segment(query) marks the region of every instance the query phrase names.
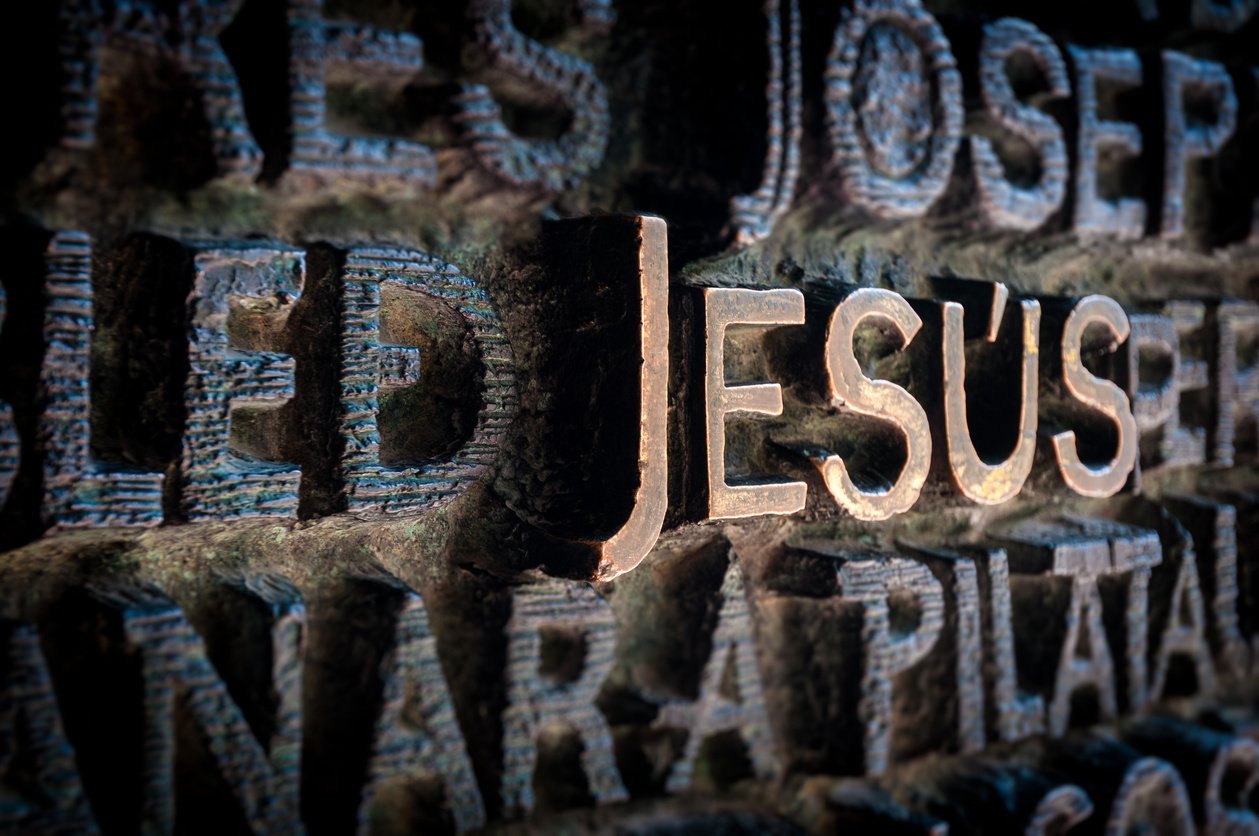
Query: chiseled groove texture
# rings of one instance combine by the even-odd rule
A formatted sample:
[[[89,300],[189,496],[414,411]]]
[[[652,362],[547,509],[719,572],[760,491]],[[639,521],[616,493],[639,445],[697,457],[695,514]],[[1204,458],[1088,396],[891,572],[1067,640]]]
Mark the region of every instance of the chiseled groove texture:
[[[472,0],[467,11],[474,24],[475,43],[492,71],[515,78],[518,83],[550,92],[572,112],[572,123],[559,139],[528,139],[515,136],[504,123],[500,107],[485,84],[466,84],[456,99],[456,120],[467,133],[472,148],[482,164],[511,185],[540,187],[548,191],[560,191],[575,186],[602,162],[609,138],[610,122],[607,91],[587,62],[572,55],[547,47],[521,34],[511,20],[511,0]],[[589,2],[582,5],[583,14],[597,12],[589,21],[603,26],[612,16],[605,4]]]
[[[1018,575],[1010,583],[1038,593],[1048,600],[1052,597],[1052,576],[1071,579],[1071,591],[1066,610],[1052,629],[1063,631],[1056,675],[1042,694],[1046,700],[1048,728],[1053,736],[1065,734],[1073,710],[1070,697],[1080,687],[1092,685],[1097,689],[1098,710],[1102,718],[1114,718],[1125,698],[1127,711],[1138,711],[1146,704],[1148,595],[1151,570],[1162,562],[1162,546],[1155,531],[1102,519],[1063,515],[1055,519],[1024,521],[1000,535],[1010,552],[1011,569]],[[1098,579],[1109,575],[1123,582],[1121,630],[1122,652],[1112,654],[1102,626],[1103,605]],[[1076,651],[1085,635],[1088,640],[1089,655],[1081,657]],[[1019,640],[1045,641],[1049,634]],[[1023,601],[1033,600],[1026,593]]]
[[[21,445],[14,421],[13,411],[7,403],[0,401],[0,507],[6,501],[10,490],[12,481],[19,467]]]
[[[745,744],[754,775],[759,780],[773,780],[780,775],[780,766],[766,709],[763,685],[754,642],[754,626],[742,571],[737,559],[732,558],[724,576],[720,592],[721,604],[712,638],[712,648],[702,674],[699,698],[693,703],[672,702],[662,706],[656,722],[662,727],[674,726],[688,730],[685,752],[675,763],[665,786],[670,793],[684,792],[691,787],[703,745],[712,734],[727,730],[737,730]],[[722,685],[731,662],[734,669],[734,694],[724,693]]]
[[[613,654],[617,635],[616,624],[606,606],[594,603],[594,590],[585,584],[553,581],[524,588],[525,596],[517,595],[516,616],[530,616],[527,625],[513,624],[512,640],[526,644],[531,641],[536,652],[538,627],[573,625],[585,630],[586,637],[596,639],[588,644],[590,651],[579,688],[583,687],[587,676],[591,677],[595,688],[584,697],[577,696],[576,689],[571,690],[576,707],[594,706],[594,695],[598,690],[598,685],[609,672],[606,660]],[[128,618],[127,629],[132,641],[138,644],[150,643],[158,649],[158,653],[150,653],[146,661],[146,669],[153,665],[164,670],[166,674],[149,674],[162,679],[170,680],[172,670],[175,676],[184,676],[185,688],[189,684],[200,688],[204,680],[202,673],[212,675],[212,670],[203,666],[200,643],[185,625],[181,625],[182,617],[165,600],[139,592],[132,594],[118,592],[113,595],[117,607],[131,614]],[[1145,529],[1128,529],[1132,539],[1128,542],[1112,542],[1107,544],[1111,563],[1118,564],[1138,562],[1144,557]],[[414,611],[423,604],[413,595],[404,606],[404,614],[397,628],[397,635],[401,638],[413,629],[416,636],[427,630],[415,616],[424,617]],[[265,587],[260,591],[257,587],[259,583],[272,587],[279,587],[282,592],[290,587],[276,576],[254,575],[246,587],[274,605],[278,603]],[[530,659],[528,654],[513,653],[507,674],[510,678],[518,670],[528,677],[534,677],[539,656],[535,652]],[[1100,536],[1109,529],[1107,522],[1074,520],[1079,536]],[[440,665],[435,663],[435,657],[429,654],[417,668],[402,668],[425,671],[413,681],[427,682],[426,677],[440,674]],[[274,676],[277,688],[281,688],[286,675],[291,675],[292,671],[277,649]],[[206,728],[213,735],[221,732],[229,737],[240,733],[239,725],[229,720],[224,724]],[[100,575],[100,570],[88,567],[73,583],[95,587],[91,579]],[[164,529],[142,533],[135,532],[136,536],[146,540],[177,534],[177,530]],[[170,566],[142,565],[136,568],[142,574],[171,571]],[[220,702],[212,694],[204,698],[213,707],[222,707],[229,715],[234,712],[232,705]],[[167,699],[168,692],[163,687],[149,692],[160,701]],[[273,743],[271,762],[277,771],[283,768],[276,757],[277,751]],[[67,554],[63,558],[67,563],[83,564],[81,557]],[[225,773],[230,779],[234,774],[229,769],[246,770],[245,766],[224,766]],[[893,772],[888,780],[908,778],[912,773]],[[572,704],[567,710],[557,709],[560,713],[554,715],[563,720],[572,709]],[[728,574],[722,592],[729,593],[731,579]],[[593,612],[596,625],[592,636],[589,618]],[[386,700],[390,700],[391,686],[386,684]],[[198,560],[213,560],[209,555],[199,555]],[[398,638],[398,647],[402,649],[406,640]],[[610,811],[604,815],[615,818],[618,813]],[[419,698],[427,703],[427,698],[421,690]],[[175,570],[173,577],[182,575],[181,570]],[[585,606],[574,606],[585,598]],[[754,629],[749,621],[745,629]],[[408,711],[408,716],[415,717],[416,713]],[[239,529],[243,524],[238,524],[232,528]],[[193,701],[194,713],[198,703]],[[536,687],[536,680],[528,680]],[[326,533],[319,539],[328,539]],[[150,689],[157,687],[150,682]],[[511,740],[504,740],[505,747]],[[860,593],[868,590],[853,590]]]
[[[1163,97],[1167,110],[1165,115],[1163,188],[1161,218],[1161,233],[1164,238],[1176,239],[1185,233],[1187,216],[1186,195],[1190,173],[1185,169],[1192,161],[1215,155],[1234,132],[1238,116],[1238,102],[1229,73],[1224,66],[1215,62],[1196,60],[1178,52],[1163,50]],[[1214,93],[1213,99],[1216,109],[1211,122],[1205,123],[1190,119],[1186,114],[1185,101],[1186,93],[1191,91],[1200,95],[1209,90]]]
[[[826,68],[826,101],[829,134],[834,162],[842,175],[846,197],[882,218],[912,218],[923,214],[943,192],[948,182],[961,136],[963,122],[962,81],[948,41],[938,23],[921,6],[919,0],[856,0],[854,7],[843,12]],[[853,97],[860,70],[862,46],[869,33],[882,26],[890,26],[912,41],[923,57],[925,73],[930,76],[932,127],[926,160],[905,176],[897,177],[876,170],[869,160],[866,144],[875,140],[865,137],[861,118],[853,105]],[[895,90],[884,90],[889,97]]]
[[[219,36],[231,23],[240,4],[235,0],[203,0],[195,3],[181,3],[179,22],[184,32],[184,40],[180,46],[180,53],[203,96],[203,104],[211,132],[216,156],[224,174],[255,178],[261,169],[262,155],[248,128],[241,91],[236,75],[219,41]]]
[[[12,481],[16,474],[20,463],[21,445],[14,419],[12,408],[8,403],[0,400],[0,507],[6,502]],[[7,313],[7,300],[3,286],[0,286],[0,330],[2,332]]]
[[[6,798],[0,805],[0,831],[66,834],[97,833],[98,829],[83,792],[74,753],[63,731],[60,711],[47,667],[44,663],[37,631],[29,625],[0,620],[0,702],[0,744],[4,744],[5,726],[15,733],[19,720],[24,724],[26,737],[34,751],[25,754],[36,766],[42,804],[22,804],[20,792],[17,799]],[[0,746],[0,767],[22,747],[8,748]]]
[[[202,0],[196,3],[182,3],[174,20],[163,4],[149,0],[116,0],[107,17],[99,0],[66,0],[60,7],[61,33],[58,46],[64,78],[62,111],[65,121],[60,144],[69,149],[88,149],[95,145],[97,120],[99,115],[98,88],[101,49],[109,38],[123,36],[144,41],[158,49],[171,49],[187,70],[198,90],[221,175],[251,179],[259,173],[263,154],[249,132],[239,82],[218,38],[233,20],[239,4],[233,0]]]
[[[382,31],[373,27],[329,23],[323,20],[323,0],[287,0],[287,15],[291,42],[290,81],[293,147],[289,163],[291,169],[300,172],[324,172],[374,182],[398,178],[430,187],[436,183],[436,160],[431,150],[424,144],[400,138],[347,136],[330,133],[326,128],[326,77],[329,66],[350,65],[367,77],[387,74],[405,77],[417,74],[423,68],[423,47],[420,39],[411,33]]]
[[[766,92],[768,127],[766,156],[761,182],[753,194],[735,196],[731,201],[732,223],[736,229],[736,240],[739,245],[748,245],[768,236],[777,220],[790,208],[800,172],[800,144],[802,136],[801,63],[801,38],[798,0],[766,0],[764,10],[766,19],[769,71]],[[790,21],[787,39],[783,37],[782,8],[786,4]],[[784,74],[784,55],[788,66]]]
[[[1239,551],[1237,537],[1237,506],[1218,502],[1204,497],[1168,493],[1162,497],[1162,503],[1178,521],[1188,529],[1196,556],[1198,577],[1204,608],[1208,617],[1207,640],[1218,673],[1227,679],[1243,679],[1251,666],[1252,650],[1242,632],[1239,605],[1244,612],[1247,606],[1240,600],[1242,591],[1239,582]]]
[[[369,834],[372,802],[380,785],[395,777],[428,773],[443,779],[446,799],[459,831],[482,827],[485,823],[485,808],[457,721],[423,600],[411,591],[402,601],[395,630],[395,645],[385,671],[382,705],[377,721],[368,776],[359,813],[359,832]]]
[[[207,743],[225,780],[241,804],[255,833],[284,833],[298,818],[295,774],[277,776],[262,745],[256,739],[207,658],[200,639],[176,606],[161,600],[125,599],[116,602],[122,611],[127,637],[139,650],[143,660],[145,716],[145,819],[167,833],[175,822],[175,705],[182,693],[186,708],[205,731]],[[294,770],[298,765],[290,761],[285,765]]]
[[[577,731],[583,742],[582,763],[592,797],[599,803],[626,799],[627,793],[615,763],[612,737],[606,720],[594,701],[615,660],[616,626],[610,605],[588,584],[559,581],[524,584],[515,590],[512,615],[508,626],[509,642],[507,667],[508,706],[503,715],[503,752],[502,795],[505,808],[518,814],[534,808],[534,775],[538,752],[538,734],[549,726],[564,726]],[[542,628],[556,628],[580,631],[586,645],[579,678],[567,683],[552,683],[540,676]]]
[[[226,325],[229,298],[274,294],[300,295],[305,269],[303,254],[275,248],[249,247],[240,249],[207,249],[196,256],[196,284],[189,302],[195,314],[190,325],[188,347],[190,370],[184,391],[187,416],[184,434],[182,503],[189,520],[226,519],[254,516],[295,516],[301,471],[292,463],[263,461],[231,450],[231,413],[237,402],[252,401],[255,406],[270,403],[278,406],[294,394],[295,362],[288,355],[265,351],[248,351],[231,348]],[[295,270],[300,276],[294,285],[290,276]]]
[[[81,2],[62,2],[59,9],[59,21],[63,35],[57,43],[63,79],[61,111],[63,126],[60,144],[66,148],[81,150],[91,148],[95,142],[95,129],[99,111],[99,103],[95,92],[99,75],[98,56],[105,35],[98,25],[100,10],[97,0],[85,0]]]
[[[1063,131],[1051,116],[1018,101],[1007,73],[1007,65],[1012,56],[1022,55],[1032,60],[1045,78],[1049,95],[1056,99],[1069,98],[1071,90],[1065,62],[1059,49],[1050,38],[1030,23],[1011,17],[985,25],[980,65],[984,103],[992,118],[1005,129],[1021,135],[1038,152],[1041,172],[1037,183],[1026,188],[1007,180],[1001,160],[990,139],[974,133],[969,137],[981,210],[995,226],[1004,228],[1030,230],[1038,227],[1060,208],[1066,193],[1069,170],[1068,153]]]
[[[86,232],[60,231],[50,241],[46,257],[48,272],[45,282],[46,307],[44,317],[45,360],[41,372],[41,384],[47,400],[39,423],[47,444],[44,453],[45,512],[63,526],[154,525],[161,521],[163,476],[157,473],[106,470],[90,461],[90,406],[89,371],[93,308],[91,277],[92,246]]]
[[[287,581],[265,577],[258,579],[263,588],[260,592],[255,584],[247,584],[268,603],[272,617],[272,685],[278,697],[275,729],[266,747],[274,778],[270,793],[272,805],[283,814],[278,823],[282,826],[296,821],[300,805],[301,764],[303,748],[303,693],[306,639],[306,610],[298,592]]]
[[[491,464],[514,413],[517,401],[510,349],[485,291],[451,265],[413,250],[383,249],[356,249],[347,256],[342,282],[342,322],[341,429],[346,445],[342,463],[349,510],[395,513],[436,507],[453,499]],[[380,465],[380,434],[377,424],[378,393],[385,377],[396,367],[392,348],[380,345],[381,284],[387,282],[396,283],[434,298],[456,310],[470,327],[484,369],[482,403],[471,438],[448,461],[412,467],[393,468]]]
[[[1099,160],[1123,154],[1134,156],[1142,151],[1142,136],[1136,125],[1102,118],[1099,114],[1099,84],[1103,81],[1135,87],[1141,84],[1142,72],[1140,61],[1135,51],[1128,49],[1107,48],[1085,49],[1067,46],[1074,66],[1073,77],[1079,122],[1076,134],[1076,159],[1074,165],[1074,231],[1081,236],[1101,234],[1120,239],[1136,239],[1143,234],[1147,209],[1143,201],[1125,197],[1110,199],[1100,196],[1098,183]],[[1103,144],[1109,146],[1104,157],[1100,149]]]

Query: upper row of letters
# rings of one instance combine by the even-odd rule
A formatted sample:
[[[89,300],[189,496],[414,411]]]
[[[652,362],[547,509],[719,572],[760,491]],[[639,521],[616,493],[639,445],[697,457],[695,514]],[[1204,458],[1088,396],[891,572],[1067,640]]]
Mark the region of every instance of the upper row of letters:
[[[1132,49],[1061,46],[1030,22],[1006,17],[983,26],[975,85],[983,129],[966,136],[963,76],[941,24],[915,0],[856,0],[840,14],[823,80],[830,168],[844,200],[882,218],[922,217],[943,195],[953,180],[976,192],[975,209],[986,224],[1000,229],[1033,230],[1056,218],[1079,234],[1178,239],[1205,222],[1185,198],[1190,182],[1230,141],[1243,142],[1238,91],[1259,84],[1254,68],[1236,70],[1170,50],[1141,57]],[[588,61],[522,35],[513,21],[511,0],[468,0],[465,53],[475,54],[476,72],[449,91],[450,143],[466,150],[501,186],[556,194],[582,183],[604,160],[612,121],[609,91]],[[435,189],[442,164],[432,146],[413,138],[342,135],[329,128],[327,91],[343,77],[366,83],[414,81],[424,69],[424,44],[416,34],[324,20],[322,0],[287,0],[289,109],[286,175],[316,188],[332,179],[405,183]],[[146,46],[173,53],[198,91],[220,176],[258,177],[264,156],[247,120],[241,85],[220,38],[237,17],[239,2],[223,0],[179,4],[177,12],[151,0],[118,0],[107,15],[100,0],[67,0],[62,9],[60,54],[64,77],[61,146],[85,149],[96,144],[102,48]],[[801,23],[797,0],[765,0],[768,143],[760,187],[731,201],[735,239],[746,244],[765,236],[791,205],[801,173],[802,95]],[[569,117],[552,137],[515,134],[491,83],[506,80],[535,92]],[[1161,85],[1162,112],[1148,115],[1163,135],[1143,137],[1143,126],[1120,120],[1112,92]],[[1192,0],[1192,20],[1201,27],[1236,26],[1254,12],[1250,0]],[[577,25],[596,34],[607,32],[615,17],[608,0],[579,0]],[[1124,160],[1139,160],[1148,198],[1105,187]],[[1012,73],[1030,71],[1042,92],[1032,97],[1017,92]],[[1074,114],[1061,122],[1040,108],[1073,98]],[[1016,177],[1006,148],[1022,148]],[[969,166],[956,165],[962,148],[968,149]]]

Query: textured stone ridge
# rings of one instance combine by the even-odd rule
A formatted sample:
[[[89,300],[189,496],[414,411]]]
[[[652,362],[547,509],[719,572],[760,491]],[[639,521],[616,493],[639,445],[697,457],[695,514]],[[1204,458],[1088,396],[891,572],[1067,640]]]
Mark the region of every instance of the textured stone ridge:
[[[1099,15],[1090,0],[998,4],[979,0],[472,0],[468,2],[67,0],[14,5],[0,34],[14,154],[0,158],[0,226],[9,265],[0,282],[0,831],[654,833],[1256,831],[1258,646],[1259,173],[1254,1],[1129,2]],[[827,314],[854,289],[893,293],[944,322],[959,279],[1000,282],[1012,305],[988,337],[964,299],[961,390],[976,460],[989,467],[1007,457],[1019,374],[1014,305],[1057,323],[1077,298],[1101,293],[1126,310],[1133,336],[1119,349],[1084,339],[1081,365],[1124,388],[1139,431],[1139,468],[1118,496],[1097,502],[1066,491],[1045,441],[1064,429],[1105,454],[1106,435],[1066,408],[1048,341],[1035,376],[1047,405],[1026,485],[1007,503],[976,504],[934,469],[913,509],[873,523],[842,512],[803,449],[872,462],[865,484],[893,481],[897,434],[831,403],[821,371]],[[729,472],[807,485],[805,508],[789,517],[704,521],[697,301],[705,289],[776,290],[807,302],[802,326],[732,329],[722,344],[730,380],[779,383],[782,412],[724,420]],[[633,572],[592,584],[591,552],[627,518],[641,480],[637,399],[644,360],[668,365],[666,533]],[[668,232],[669,348],[641,356],[641,249],[620,212],[661,214]],[[856,365],[944,406],[937,349],[863,328],[852,334]]]
[[[485,291],[459,273],[455,267],[419,253],[381,248],[356,250],[347,257],[342,276],[342,322],[341,429],[346,451],[341,461],[350,512],[407,513],[433,507],[454,497],[492,464],[514,410],[516,395],[510,349]],[[429,296],[456,311],[470,333],[472,360],[483,369],[473,398],[480,406],[468,438],[444,463],[416,468],[382,465],[380,432],[377,425],[380,390],[414,384],[425,374],[439,374],[436,353],[453,348],[448,341],[429,340],[423,349],[389,344],[382,336],[382,287],[405,288],[405,293]],[[415,311],[401,301],[396,301],[398,318]]]

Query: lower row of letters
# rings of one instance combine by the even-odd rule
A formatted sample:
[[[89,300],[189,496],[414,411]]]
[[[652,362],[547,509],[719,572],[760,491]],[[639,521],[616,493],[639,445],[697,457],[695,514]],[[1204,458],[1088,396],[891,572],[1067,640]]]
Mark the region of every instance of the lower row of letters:
[[[1078,782],[1057,772],[1073,750],[1052,742],[1077,726],[1130,717],[1128,736],[1156,754],[1165,734],[1137,719],[1170,700],[1213,706],[1251,677],[1259,613],[1259,578],[1248,560],[1238,561],[1238,506],[1248,515],[1259,499],[1238,493],[1235,505],[1192,495],[1137,502],[1112,518],[1050,517],[991,530],[984,544],[943,548],[904,545],[895,553],[854,551],[826,539],[772,547],[732,540],[696,550],[661,545],[635,586],[546,581],[499,590],[510,603],[499,633],[480,648],[440,634],[462,616],[395,584],[357,579],[307,594],[275,576],[209,583],[181,607],[146,584],[72,590],[27,621],[3,621],[6,659],[0,718],[0,751],[19,753],[33,778],[32,803],[0,808],[17,825],[172,826],[186,792],[188,729],[256,832],[289,831],[321,804],[335,807],[366,831],[387,806],[428,797],[406,789],[439,781],[441,814],[459,828],[572,803],[554,784],[584,776],[588,801],[602,803],[658,792],[702,791],[742,777],[771,781],[802,772],[894,777],[899,766],[935,750],[966,756],[991,746],[1042,741],[1009,751],[1050,787]],[[1189,775],[1193,811],[1180,776],[1162,761],[1119,757],[1129,744],[1089,738],[1125,763],[1109,780],[1113,812],[1089,785],[1064,806],[1060,788],[1039,816],[1084,816],[1095,802],[1101,815],[1144,816],[1129,781],[1179,802],[1178,820],[1259,827],[1241,801],[1194,782],[1239,779],[1247,789],[1259,778],[1259,747],[1242,737],[1192,727],[1212,767]],[[460,699],[473,699],[463,668],[475,659],[500,659],[505,704],[487,739],[482,706],[461,711]],[[661,613],[684,611],[677,572],[719,558],[693,635]],[[362,785],[321,796],[327,775],[362,775]],[[634,756],[661,745],[652,777],[637,775]],[[746,757],[731,759],[716,739],[736,739]],[[698,667],[687,673],[669,656],[675,646]],[[710,761],[746,767],[733,777],[711,767]],[[497,762],[475,764],[489,739]],[[651,711],[625,711],[626,694]]]

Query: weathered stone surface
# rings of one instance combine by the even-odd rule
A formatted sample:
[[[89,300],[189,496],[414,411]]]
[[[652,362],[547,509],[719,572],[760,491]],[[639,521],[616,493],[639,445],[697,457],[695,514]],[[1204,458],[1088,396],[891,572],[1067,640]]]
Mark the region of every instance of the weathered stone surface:
[[[4,46],[50,45],[43,59],[5,48],[14,156],[0,161],[3,280],[0,357],[0,619],[10,625],[0,696],[0,822],[19,830],[176,830],[610,832],[1034,832],[1254,828],[1242,801],[1253,771],[1253,656],[1259,597],[1254,568],[1256,256],[1252,2],[1132,3],[1104,14],[1076,0],[1005,9],[966,0],[684,0],[404,4],[189,1],[15,8]],[[724,334],[721,382],[777,386],[778,414],[722,417],[723,468],[798,487],[791,515],[705,521],[699,466],[695,288],[805,296],[804,323]],[[826,388],[826,328],[837,301],[857,295],[899,299],[925,323],[893,334],[853,324],[850,369],[922,401],[932,451],[923,469],[895,422],[848,409],[860,399]],[[1078,376],[1133,404],[1133,434],[1098,410],[1016,412],[1011,401],[1069,399],[1057,346],[1066,345]],[[908,476],[913,501],[862,516],[835,499],[815,461],[840,460],[869,495]],[[657,499],[628,573],[598,586],[554,577],[608,579],[626,565],[600,561],[651,485]],[[1084,479],[1117,462],[1097,502],[1073,495],[1045,434],[1074,431]],[[1114,299],[1109,336],[1084,324],[1068,343],[1053,339],[1078,299]],[[1154,709],[1194,720],[1140,719],[1058,742],[1035,736]],[[1120,448],[1139,433],[1140,473],[1129,478]],[[64,120],[41,96],[63,84]],[[985,297],[957,290],[960,275],[982,280]],[[961,412],[966,433],[935,430]],[[638,215],[554,220],[625,209]]]

